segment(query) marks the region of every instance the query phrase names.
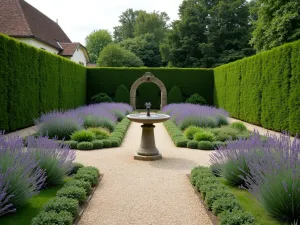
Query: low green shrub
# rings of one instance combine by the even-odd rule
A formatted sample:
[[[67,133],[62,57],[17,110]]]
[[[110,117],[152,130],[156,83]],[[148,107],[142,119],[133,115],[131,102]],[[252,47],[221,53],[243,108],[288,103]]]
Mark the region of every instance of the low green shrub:
[[[214,134],[212,132],[208,131],[200,131],[194,134],[194,140],[199,141],[207,141],[211,142],[215,140]]]
[[[231,126],[224,126],[220,128],[214,128],[210,130],[215,136],[217,141],[221,141],[223,142],[227,140],[235,140],[237,139],[240,132],[238,129],[230,127]]]
[[[85,166],[87,167],[80,168],[78,172],[81,173],[83,172],[95,174],[93,175],[98,176],[100,175],[100,172],[98,168],[91,166]]]
[[[198,143],[199,142],[195,141],[191,140],[193,141],[188,141],[187,143],[187,147],[191,149],[197,149],[198,147]]]
[[[85,189],[81,187],[71,186],[66,186],[59,190],[56,195],[58,197],[65,197],[74,199],[78,200],[79,204],[83,203],[85,201],[86,197],[86,191]],[[76,173],[75,177],[77,175]]]
[[[216,120],[212,117],[207,117],[193,116],[189,116],[182,120],[179,125],[180,130],[184,130],[190,126],[196,126],[206,128],[213,128],[218,127],[218,125],[217,120]]]
[[[207,103],[207,101],[201,96],[197,93],[196,93],[192,95],[187,99],[186,100],[185,102],[188,103],[193,104],[206,105]]]
[[[104,117],[102,117],[91,115],[89,115],[84,118],[84,127],[88,128],[91,127],[101,127],[106,128],[111,132],[113,131],[116,125],[114,122]]]
[[[90,131],[95,134],[95,139],[99,140],[106,139],[110,137],[110,133],[107,129],[100,127],[92,127],[88,128],[88,131]]]
[[[71,135],[71,139],[78,142],[89,142],[93,141],[96,137],[96,136],[92,131],[88,130],[80,130],[75,132]]]
[[[211,208],[212,210],[212,206],[215,201],[221,198],[228,198],[235,199],[234,195],[230,193],[224,189],[216,189],[216,190],[208,192],[206,195],[205,202],[210,210]]]
[[[119,139],[115,138],[111,137],[113,138],[110,138],[111,147],[114,148],[115,147],[119,147],[121,143]]]
[[[77,149],[80,150],[93,150],[94,148],[92,143],[90,142],[80,142],[79,144],[78,142]]]
[[[232,211],[225,211],[219,215],[220,221],[220,225],[255,225],[254,218],[249,212],[246,212],[242,210],[236,210]]]
[[[108,102],[112,102],[112,100],[107,94],[103,93],[100,93],[96,95],[91,98],[91,103],[95,104],[96,103]]]
[[[184,135],[187,139],[192,140],[194,139],[194,135],[199,132],[203,132],[204,130],[202,128],[195,126],[190,126],[184,130]]]
[[[214,150],[214,146],[213,146],[212,142],[206,141],[200,141],[198,144],[198,149],[203,150]]]
[[[106,139],[105,139],[101,142],[103,142],[103,148],[110,148],[111,146],[111,141]]]
[[[71,213],[66,211],[62,211],[58,213],[54,211],[52,211],[46,212],[42,211],[35,217],[33,219],[31,223],[31,225],[72,225],[73,223],[73,218]]]
[[[80,187],[85,189],[87,195],[91,192],[92,188],[91,189],[91,184],[89,182],[82,180],[74,179],[70,181],[65,184],[64,186],[68,187],[69,186],[73,186]]]
[[[239,134],[237,136],[238,139],[249,139],[252,133],[249,131],[246,131],[242,132]]]
[[[218,115],[216,118],[217,123],[217,127],[225,126],[229,124],[227,117],[226,117],[222,115]]]
[[[214,147],[214,149],[218,149],[220,147],[225,147],[226,146],[226,142],[217,141],[213,141],[212,143]]]
[[[122,121],[124,119],[125,115],[124,113],[118,110],[114,110],[112,111],[114,115],[117,119],[118,122]]]
[[[93,167],[83,167],[85,168],[80,168],[77,173],[73,177],[74,179],[83,180],[88,182],[93,186],[97,184],[99,177],[99,170],[97,168]]]
[[[63,143],[64,145],[68,145],[70,148],[71,149],[77,149],[78,142],[73,140],[68,140],[70,141],[64,141]]]
[[[179,139],[175,139],[175,146],[178,147],[187,147],[187,144],[188,140],[183,138],[177,138]]]
[[[103,147],[103,141],[101,140],[95,140],[91,142],[93,146],[93,149],[102,149]]]
[[[53,211],[57,213],[58,213],[62,211],[66,211],[71,213],[74,219],[77,216],[79,208],[79,204],[78,200],[70,198],[64,197],[55,197],[55,198],[49,201],[44,207],[44,211],[46,212]]]
[[[247,131],[247,129],[245,125],[241,122],[234,122],[230,124],[230,127],[237,129],[241,132]]]
[[[71,175],[77,173],[77,172],[80,168],[84,167],[84,165],[80,163],[76,162],[72,163],[72,168],[70,172],[69,171],[69,175]]]
[[[221,213],[225,211],[232,211],[241,210],[241,207],[237,200],[235,198],[227,197],[222,197],[220,198],[215,200],[212,205],[212,211],[215,215],[219,215]]]
[[[212,181],[213,183],[202,184],[199,188],[199,190],[203,199],[205,200],[206,198],[206,194],[212,192],[210,191],[215,191],[221,189],[225,189],[225,186],[220,184],[221,183]]]

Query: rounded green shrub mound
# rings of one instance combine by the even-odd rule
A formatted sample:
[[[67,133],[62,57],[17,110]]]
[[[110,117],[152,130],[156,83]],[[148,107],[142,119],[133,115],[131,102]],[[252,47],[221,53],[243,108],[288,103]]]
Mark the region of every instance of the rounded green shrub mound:
[[[88,131],[90,131],[95,134],[95,139],[100,140],[109,138],[110,134],[108,130],[104,128],[100,127],[92,127],[88,128]]]
[[[203,130],[203,129],[197,126],[189,126],[189,127],[185,129],[184,134],[185,137],[190,140],[193,140],[194,136],[197,132],[202,132]]]
[[[86,198],[86,193],[85,189],[81,187],[71,186],[66,186],[59,190],[56,195],[58,196],[56,197],[65,197],[78,200],[78,201],[80,204],[84,202]]]
[[[196,93],[192,95],[186,100],[186,103],[194,104],[205,105],[207,104],[207,101],[201,96],[197,93]]]
[[[217,141],[213,141],[212,143],[214,147],[214,149],[217,149],[221,147],[225,147],[226,146],[226,142]]]
[[[77,149],[77,146],[78,142],[73,140],[69,140],[71,141],[66,141],[65,140],[64,145],[68,145],[70,148],[71,149]]]
[[[97,103],[108,102],[112,102],[112,99],[106,94],[104,93],[100,93],[96,95],[91,98],[91,103],[95,104]]]
[[[180,89],[175,85],[176,86],[173,86],[170,90],[168,94],[168,100],[167,98],[168,104],[175,103],[182,103],[183,101],[183,99],[182,94]]]
[[[110,148],[111,146],[111,141],[109,140],[104,139],[102,142],[103,142],[103,148]]]
[[[234,122],[230,124],[230,127],[237,129],[241,132],[247,131],[247,129],[245,125],[241,122]]]
[[[103,147],[103,141],[101,140],[95,140],[91,142],[93,146],[93,149],[102,149]]]
[[[114,122],[104,117],[102,117],[91,115],[89,115],[84,118],[84,127],[88,128],[89,127],[101,127],[106,128],[111,132],[113,131],[116,125]]]
[[[57,197],[52,200],[49,201],[44,207],[44,211],[46,212],[53,211],[57,213],[64,211],[70,212],[73,216],[75,218],[78,212],[79,207],[79,203],[78,200],[70,198],[64,197]]]
[[[97,184],[98,179],[91,175],[86,173],[78,173],[74,175],[73,178],[77,180],[82,180],[87,182],[91,184],[91,186],[95,186],[93,185]]]
[[[52,139],[52,138],[56,138],[60,140],[66,140],[70,139],[70,135],[75,132],[81,129],[82,129],[76,120],[69,118],[56,118],[51,120],[50,120],[41,124],[38,128],[38,132],[40,136],[47,136]]]
[[[187,144],[188,140],[184,138],[179,138],[175,140],[175,146],[178,147],[187,147]]]
[[[120,145],[120,141],[117,139],[111,138],[110,137],[111,147],[119,147]]]
[[[223,142],[227,140],[235,140],[239,137],[238,136],[240,133],[238,129],[233,128],[229,126],[224,126],[220,128],[215,128],[211,129],[211,132],[216,136],[216,140],[219,141],[223,141]]]
[[[74,179],[70,181],[65,184],[66,188],[68,186],[72,186],[81,187],[85,189],[87,194],[89,194],[90,193],[92,188],[91,189],[91,184],[89,182],[82,180],[78,180]]]
[[[52,211],[46,212],[42,211],[35,217],[33,219],[31,223],[31,225],[72,225],[73,223],[73,218],[71,213],[66,211],[62,211],[58,213],[54,211]]]
[[[92,131],[86,130],[75,131],[71,136],[71,139],[78,142],[89,142],[93,141],[96,137],[96,136]]]
[[[198,143],[199,142],[195,141],[191,140],[193,141],[188,141],[187,143],[187,147],[191,149],[197,149],[198,147]]]
[[[78,142],[77,149],[80,150],[90,150],[94,149],[93,146],[94,145],[90,142],[80,142],[79,144]]]
[[[215,215],[219,215],[221,213],[225,211],[228,211],[241,210],[241,207],[237,200],[230,197],[222,197],[218,199],[212,204],[212,211]]]
[[[194,140],[199,141],[209,141],[211,142],[215,140],[215,137],[213,133],[209,131],[201,131],[196,133],[195,132],[194,139]]]
[[[130,94],[128,88],[123,84],[121,84],[117,89],[115,93],[114,103],[115,102],[120,102],[130,104]]]
[[[72,168],[70,172],[69,171],[69,175],[77,173],[77,172],[80,168],[84,167],[83,164],[75,162],[72,163]]]
[[[200,141],[198,144],[198,149],[203,150],[214,150],[214,146],[213,146],[212,142],[206,141]]]
[[[220,225],[239,225],[237,224],[244,225],[256,225],[254,221],[254,217],[248,212],[246,212],[242,210],[236,210],[232,211],[223,211],[219,216],[220,221]]]

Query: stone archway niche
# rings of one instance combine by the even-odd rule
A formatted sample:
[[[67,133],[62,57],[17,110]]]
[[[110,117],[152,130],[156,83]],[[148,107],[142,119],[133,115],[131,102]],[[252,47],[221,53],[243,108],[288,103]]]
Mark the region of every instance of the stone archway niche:
[[[139,86],[143,83],[154,83],[160,88],[161,92],[161,102],[160,109],[162,109],[167,103],[167,91],[165,86],[162,81],[157,78],[150,72],[146,72],[143,76],[135,81],[131,87],[130,94],[130,104],[133,108],[135,111],[136,107],[136,91]]]

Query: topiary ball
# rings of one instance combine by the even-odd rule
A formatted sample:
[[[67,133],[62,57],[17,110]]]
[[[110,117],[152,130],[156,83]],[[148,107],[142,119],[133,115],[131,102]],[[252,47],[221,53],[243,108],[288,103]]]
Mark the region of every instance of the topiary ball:
[[[102,149],[103,147],[103,141],[101,140],[95,140],[91,142],[93,145],[93,149]]]
[[[96,136],[92,131],[86,130],[75,131],[71,136],[71,138],[73,141],[82,142],[89,142],[93,141],[96,137]]]
[[[207,101],[201,96],[197,93],[196,93],[192,95],[186,100],[186,103],[194,104],[205,105],[207,104]]]
[[[199,142],[195,141],[191,140],[193,141],[188,141],[187,143],[187,147],[191,149],[197,149],[198,147],[198,143]]]
[[[198,144],[198,149],[203,150],[214,150],[214,146],[213,146],[212,142],[206,141],[200,141]]]
[[[109,140],[104,139],[103,142],[103,148],[110,148],[111,146],[111,141]]]
[[[80,142],[79,144],[78,142],[77,149],[80,150],[93,150],[93,144],[90,142]]]

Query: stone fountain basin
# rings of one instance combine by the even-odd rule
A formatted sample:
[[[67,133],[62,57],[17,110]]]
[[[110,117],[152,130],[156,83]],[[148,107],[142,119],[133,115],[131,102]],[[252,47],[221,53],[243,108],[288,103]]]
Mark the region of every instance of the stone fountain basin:
[[[161,114],[150,114],[150,117],[145,114],[131,114],[127,115],[127,117],[128,119],[134,122],[146,124],[160,123],[168,120],[170,117],[169,115]]]

